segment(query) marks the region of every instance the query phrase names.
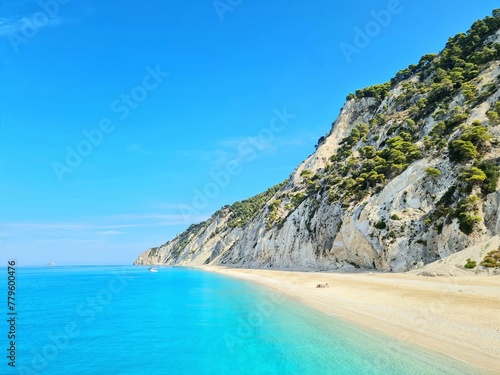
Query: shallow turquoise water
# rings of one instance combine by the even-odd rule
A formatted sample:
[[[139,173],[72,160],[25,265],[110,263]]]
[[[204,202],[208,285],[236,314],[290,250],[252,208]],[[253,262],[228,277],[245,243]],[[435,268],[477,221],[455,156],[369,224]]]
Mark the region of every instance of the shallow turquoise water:
[[[179,268],[160,268],[158,273],[150,273],[143,267],[43,267],[17,269],[18,303],[17,368],[11,369],[3,362],[0,373],[11,374],[124,374],[147,375],[166,374],[390,374],[479,374],[459,362],[431,354],[367,332],[293,302],[283,296],[253,284],[198,270]]]

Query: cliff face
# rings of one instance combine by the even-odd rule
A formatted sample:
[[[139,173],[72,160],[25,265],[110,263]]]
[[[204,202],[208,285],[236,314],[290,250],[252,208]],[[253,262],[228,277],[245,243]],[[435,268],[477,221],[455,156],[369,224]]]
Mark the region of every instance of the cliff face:
[[[138,257],[134,264],[220,265],[240,267],[328,270],[362,267],[383,270],[403,271],[419,267],[485,241],[500,233],[500,192],[497,187],[500,146],[498,142],[500,131],[500,87],[500,15],[494,11],[494,16],[475,23],[469,31],[451,38],[440,55],[425,55],[419,63],[399,72],[390,82],[366,88],[351,94],[328,135],[321,139],[315,152],[294,171],[288,180],[253,198],[224,207],[203,223],[195,225],[162,246],[147,250]]]

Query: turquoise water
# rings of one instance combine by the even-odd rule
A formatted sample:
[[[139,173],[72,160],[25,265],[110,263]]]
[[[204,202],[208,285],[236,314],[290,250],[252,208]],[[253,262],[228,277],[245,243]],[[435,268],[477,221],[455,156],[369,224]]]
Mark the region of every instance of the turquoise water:
[[[426,353],[359,329],[290,301],[281,295],[247,282],[204,271],[180,268],[160,268],[158,273],[151,273],[141,267],[47,267],[43,268],[17,268],[17,367],[13,369],[2,363],[0,367],[2,374],[86,374],[133,374],[137,375],[176,374],[382,374],[479,374],[458,362]]]

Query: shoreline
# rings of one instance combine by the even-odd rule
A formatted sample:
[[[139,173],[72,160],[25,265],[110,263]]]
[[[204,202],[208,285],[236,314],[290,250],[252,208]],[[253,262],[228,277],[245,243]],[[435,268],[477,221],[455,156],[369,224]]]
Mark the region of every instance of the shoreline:
[[[500,278],[493,276],[426,277],[408,273],[333,273],[254,269],[241,269],[210,266],[202,266],[197,268],[260,284],[281,292],[291,299],[331,316],[342,319],[363,329],[385,335],[405,344],[415,345],[429,351],[455,359],[492,374],[497,373],[500,366]],[[316,288],[317,283],[329,283],[330,288]]]

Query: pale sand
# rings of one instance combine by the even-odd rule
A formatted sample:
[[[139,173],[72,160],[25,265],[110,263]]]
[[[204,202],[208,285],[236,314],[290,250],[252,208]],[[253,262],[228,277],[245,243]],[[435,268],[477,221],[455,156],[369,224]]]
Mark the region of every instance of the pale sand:
[[[336,316],[370,329],[374,329],[399,341],[417,345],[471,364],[494,374],[500,374],[500,276],[436,277],[432,278],[408,274],[380,273],[333,273],[297,272],[270,270],[239,269],[205,266],[203,269],[246,280],[254,281],[275,289],[311,307],[330,315]],[[331,286],[323,289],[316,288],[317,283],[327,283]]]

